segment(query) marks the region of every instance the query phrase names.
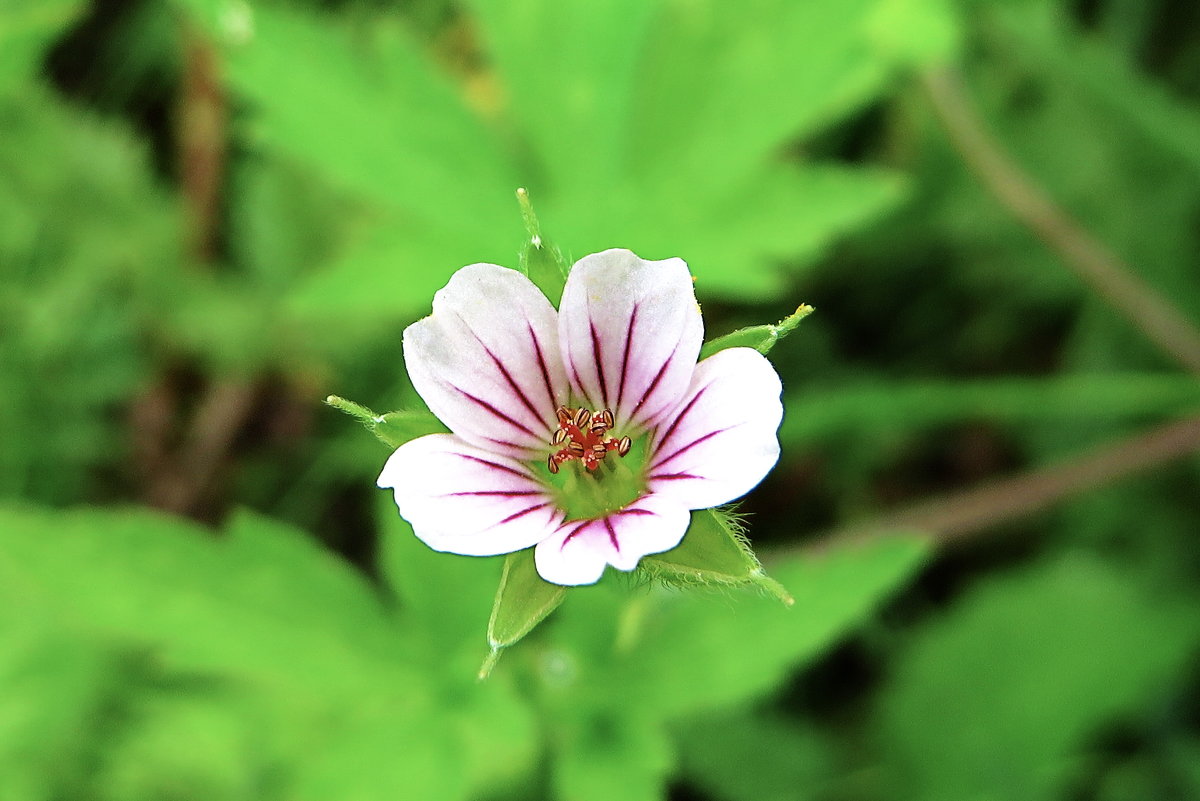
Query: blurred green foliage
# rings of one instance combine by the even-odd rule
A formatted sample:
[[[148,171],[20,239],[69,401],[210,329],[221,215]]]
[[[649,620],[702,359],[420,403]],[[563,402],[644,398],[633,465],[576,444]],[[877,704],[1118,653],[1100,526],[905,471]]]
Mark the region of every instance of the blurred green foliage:
[[[902,502],[1035,465],[1200,410],[1200,387],[1062,267],[1059,257],[1014,220],[966,168],[936,123],[918,74],[953,63],[998,141],[1068,213],[1192,319],[1200,322],[1200,14],[1188,0],[596,0],[262,0],[11,0],[0,6],[0,800],[303,799],[675,799],[700,800],[1200,799],[1200,686],[1197,682],[1200,466],[1196,459],[1078,497],[996,539],[936,550],[921,532],[809,548],[810,534]],[[613,579],[576,592],[482,684],[475,680],[502,560],[437,555],[421,545],[372,481],[387,451],[319,403],[330,391],[408,412],[375,425],[380,436],[430,430],[403,372],[398,337],[457,267],[480,260],[515,266],[522,237],[515,187],[529,186],[547,234],[571,257],[618,245],[648,258],[685,257],[695,273],[710,338],[783,318],[804,301],[820,309],[771,353],[788,389],[780,467],[742,506],[769,571],[797,600],[792,610],[750,592],[692,594]]]

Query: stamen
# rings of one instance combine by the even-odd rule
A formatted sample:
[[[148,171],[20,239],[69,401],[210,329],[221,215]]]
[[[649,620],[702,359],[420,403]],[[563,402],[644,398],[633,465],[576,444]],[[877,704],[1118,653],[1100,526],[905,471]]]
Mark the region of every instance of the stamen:
[[[606,435],[616,422],[610,408],[593,413],[590,409],[560,406],[556,410],[556,417],[559,424],[551,439],[551,444],[560,448],[548,457],[547,465],[551,473],[557,473],[563,463],[578,458],[589,472],[595,470],[606,457],[609,451],[617,451],[619,456],[624,456],[630,451],[631,441],[629,437],[616,438]]]

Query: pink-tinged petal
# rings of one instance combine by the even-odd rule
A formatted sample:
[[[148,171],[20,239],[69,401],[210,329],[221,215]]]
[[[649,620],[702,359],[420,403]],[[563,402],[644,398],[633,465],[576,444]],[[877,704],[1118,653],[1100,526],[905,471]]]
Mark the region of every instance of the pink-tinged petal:
[[[749,348],[731,348],[715,354],[697,365],[692,385],[671,419],[664,421],[652,439],[648,484],[650,492],[672,498],[689,509],[708,508],[734,500],[755,487],[777,462],[780,451],[777,432],[782,417],[781,384],[777,373],[764,356]]]
[[[688,387],[703,339],[703,325],[689,270],[683,260],[644,261],[628,250],[613,249],[585,257],[574,265],[566,283],[560,308],[559,325],[563,354],[572,388],[593,409],[612,408],[618,429],[652,424],[677,403]]]
[[[489,264],[474,264],[458,270],[443,289],[434,295],[432,315],[409,326],[403,334],[403,353],[413,385],[435,415],[463,440],[480,447],[517,458],[532,458],[545,448],[556,426],[555,409],[567,400],[567,383],[558,344],[557,313],[539,289],[517,271]]]
[[[380,487],[393,489],[400,515],[411,524],[417,537],[436,550],[476,556],[503,554],[527,548],[553,534],[561,524],[563,516],[524,463],[470,445],[451,434],[431,434],[411,441],[398,448],[387,461],[377,482]]]
[[[624,571],[633,570],[643,556],[669,550],[679,544],[690,523],[690,515],[687,509],[672,500],[651,494],[643,497],[620,510],[600,519],[567,521],[535,548],[535,564],[540,575],[549,582],[570,586],[595,583],[609,564]]]

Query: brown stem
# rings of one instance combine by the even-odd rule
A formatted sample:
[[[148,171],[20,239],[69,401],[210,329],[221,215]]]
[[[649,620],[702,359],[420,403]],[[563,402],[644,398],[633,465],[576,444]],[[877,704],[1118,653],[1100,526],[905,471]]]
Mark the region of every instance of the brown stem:
[[[153,505],[180,514],[199,514],[201,503],[212,489],[226,457],[258,401],[258,391],[255,386],[241,381],[217,381],[210,386],[193,414],[187,440],[174,455],[174,469],[164,474],[154,487]]]
[[[220,65],[216,47],[199,32],[189,29],[184,32],[184,63],[177,123],[179,167],[182,195],[187,211],[191,253],[198,264],[211,264],[216,256],[220,223],[220,200],[225,169],[227,114],[227,105],[220,74]]]
[[[1086,231],[1021,170],[990,134],[967,98],[958,73],[948,68],[923,74],[922,80],[935,111],[952,143],[989,191],[1020,221],[1046,243],[1079,278],[1167,354],[1194,373],[1200,374],[1200,331],[1171,303]]]
[[[821,541],[826,544],[907,531],[927,534],[945,542],[974,534],[1001,523],[1043,510],[1065,499],[1181,457],[1200,452],[1200,416],[1194,416],[1107,445],[1063,463],[1036,469],[1028,473],[924,501],[886,514],[871,522],[847,526],[832,533]]]
[[[173,451],[166,444],[173,428],[170,418],[178,412],[177,390],[165,375],[132,407],[135,448],[146,484],[144,497],[151,505],[181,514],[199,515],[226,458],[257,403],[259,389],[252,383],[239,380],[213,380],[208,383],[190,418],[182,444]],[[189,253],[193,264],[203,268],[212,267],[218,255],[221,218],[220,205],[225,174],[227,109],[217,48],[200,33],[190,29],[184,31],[184,68],[177,111],[177,140],[181,193],[187,220]]]

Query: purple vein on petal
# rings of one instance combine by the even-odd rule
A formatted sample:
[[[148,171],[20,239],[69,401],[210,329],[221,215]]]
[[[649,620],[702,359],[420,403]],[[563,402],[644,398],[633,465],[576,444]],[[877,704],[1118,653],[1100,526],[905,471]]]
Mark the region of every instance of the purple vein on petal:
[[[503,439],[491,437],[483,437],[487,442],[515,450],[526,452],[531,452],[535,450],[527,445],[522,445]]]
[[[533,512],[547,507],[551,505],[549,502],[544,502],[509,515],[496,523],[495,525],[501,525],[506,524]]]
[[[596,367],[598,379],[600,384],[601,402],[604,407],[609,407],[609,395],[605,373],[602,359],[600,339],[594,323],[589,321],[589,325],[592,348],[592,354]]]
[[[573,389],[577,390],[589,407],[595,408],[596,405],[589,396],[585,387],[579,376],[578,370],[575,365],[571,350],[569,347],[565,349],[566,367],[569,372],[569,380],[571,381]]]
[[[567,534],[560,546],[560,551],[566,548],[565,547],[574,537],[580,533],[595,521],[587,520],[582,522]]]
[[[524,406],[537,420],[542,421],[543,417],[537,410],[524,391],[515,381],[508,370],[498,357],[480,340],[480,344],[499,370],[511,389],[515,392]]]
[[[631,346],[634,339],[640,303],[635,302],[631,312],[623,352],[621,367],[621,373],[617,396],[615,403],[616,408],[621,408],[626,384]]]
[[[615,550],[619,553],[620,549],[617,536],[609,517],[605,517],[603,520],[603,524],[607,531],[610,542]]]
[[[614,516],[625,516],[629,515],[636,516],[643,516],[647,515],[651,516],[655,516],[657,513],[651,510],[642,508],[635,507],[622,509],[614,513]]]
[[[447,493],[439,497],[500,497],[509,498],[533,496],[540,496],[544,493],[538,490],[513,491],[499,490],[488,490],[484,491],[463,491]]]
[[[538,438],[536,434],[526,426],[498,409],[490,403],[470,393],[455,385],[449,384],[452,388],[490,413],[508,423],[514,427],[530,435],[531,437]]]
[[[679,347],[678,342],[668,357],[663,363],[649,385],[643,393],[642,397],[634,407],[630,416],[636,413],[654,393],[670,365],[674,359]]]
[[[653,474],[648,477],[647,481],[665,480],[677,480],[702,479],[703,477],[695,474],[684,472],[677,472],[679,473]]]
[[[552,411],[557,405],[557,401],[542,348],[532,325],[527,324],[527,329],[532,342],[546,391],[549,403],[549,407]]]
[[[679,425],[691,411],[699,400],[711,385],[711,383],[700,388],[684,408],[683,410],[676,414],[657,445],[657,451],[661,453],[661,450],[676,432]]]
[[[518,397],[527,410],[539,421],[543,420],[543,416],[539,414],[525,392],[516,382],[507,368],[501,360],[475,331],[461,314],[455,313],[462,325],[489,357],[500,372],[510,388]]]
[[[664,458],[656,459],[651,468],[656,468],[668,463],[682,454],[694,447],[718,435],[737,427],[736,425],[709,432],[676,450],[670,455]]]
[[[531,478],[527,473],[518,469],[468,454],[452,452],[454,455],[467,460],[514,475],[524,478]]]

